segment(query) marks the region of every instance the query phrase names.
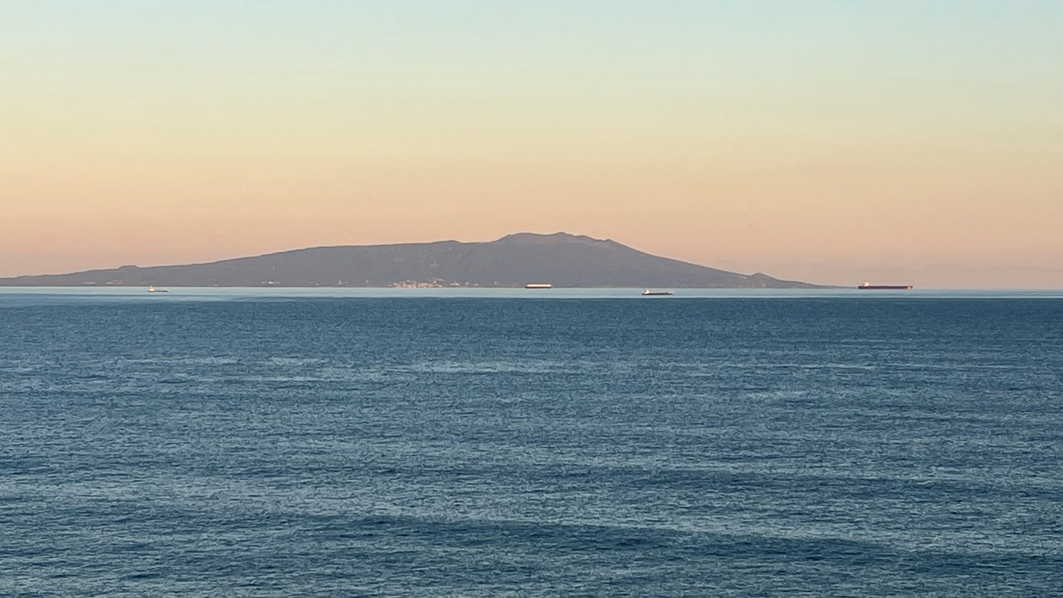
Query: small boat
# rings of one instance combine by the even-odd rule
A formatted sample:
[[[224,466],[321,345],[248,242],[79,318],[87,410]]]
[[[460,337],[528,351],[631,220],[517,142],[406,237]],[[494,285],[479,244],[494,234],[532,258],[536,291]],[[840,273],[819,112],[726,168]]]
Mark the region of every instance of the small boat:
[[[164,293],[169,292],[168,289],[155,288],[154,286],[149,286],[147,290],[147,292],[152,293]]]
[[[873,285],[865,281],[858,286],[857,288],[861,290],[910,290],[914,287],[911,285]]]
[[[642,295],[645,296],[670,296],[674,294],[669,291],[652,291],[648,288],[643,290]]]
[[[524,288],[527,289],[551,289],[553,284],[549,283],[527,283]]]

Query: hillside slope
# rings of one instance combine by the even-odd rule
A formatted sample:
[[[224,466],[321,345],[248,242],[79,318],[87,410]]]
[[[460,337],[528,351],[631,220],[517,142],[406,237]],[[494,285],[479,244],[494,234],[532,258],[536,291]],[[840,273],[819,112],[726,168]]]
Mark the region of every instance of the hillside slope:
[[[384,245],[317,247],[201,264],[146,267],[134,266],[57,275],[28,276],[0,279],[0,286],[80,286],[84,285],[161,286],[219,286],[238,287],[261,286],[387,286],[408,281],[444,285],[499,287],[522,286],[529,282],[547,282],[564,287],[780,288],[809,288],[817,285],[779,280],[763,274],[743,275],[644,253],[616,242],[560,233],[545,235],[519,232],[491,242],[465,243],[454,241]]]

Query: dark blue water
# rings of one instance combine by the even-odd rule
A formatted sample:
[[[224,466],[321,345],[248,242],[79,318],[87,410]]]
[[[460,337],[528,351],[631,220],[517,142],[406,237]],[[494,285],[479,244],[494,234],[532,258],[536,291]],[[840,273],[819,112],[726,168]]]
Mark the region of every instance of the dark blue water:
[[[789,298],[622,300],[252,297],[226,300],[76,300],[10,303],[0,310],[0,596],[64,596],[655,595],[1060,596],[1063,582],[1063,299]]]

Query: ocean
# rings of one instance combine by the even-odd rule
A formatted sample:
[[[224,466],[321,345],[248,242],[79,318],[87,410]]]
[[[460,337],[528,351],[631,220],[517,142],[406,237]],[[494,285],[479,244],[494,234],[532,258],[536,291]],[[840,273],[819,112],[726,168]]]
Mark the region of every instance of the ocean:
[[[0,596],[1059,596],[1063,589],[1063,293],[679,292],[673,297],[640,298],[636,291],[209,290],[0,289]]]

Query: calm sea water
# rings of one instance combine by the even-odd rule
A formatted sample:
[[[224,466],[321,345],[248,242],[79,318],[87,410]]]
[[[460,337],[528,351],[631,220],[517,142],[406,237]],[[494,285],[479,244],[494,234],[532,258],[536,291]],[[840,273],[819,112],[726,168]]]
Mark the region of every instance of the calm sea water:
[[[188,293],[162,296],[68,292],[0,293],[0,596],[490,596],[819,595],[1046,596],[1063,593],[1063,298],[824,294],[651,299],[466,296]]]

